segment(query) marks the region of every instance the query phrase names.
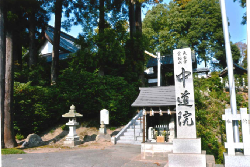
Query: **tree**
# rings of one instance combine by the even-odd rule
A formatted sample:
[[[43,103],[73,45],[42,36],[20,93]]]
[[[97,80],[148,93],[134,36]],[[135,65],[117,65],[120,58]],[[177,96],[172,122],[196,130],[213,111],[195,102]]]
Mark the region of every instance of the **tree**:
[[[221,60],[225,57],[223,32],[222,27],[220,7],[218,1],[219,0],[193,0],[186,3],[184,8],[177,3],[172,2],[168,5],[164,5],[160,4],[152,8],[152,10],[147,13],[145,18],[143,22],[143,33],[146,35],[150,42],[150,48],[156,51],[160,51],[164,54],[171,54],[173,49],[185,47],[191,47],[192,50],[195,50],[198,60],[198,62],[204,61],[206,65],[206,63],[210,60],[211,56]],[[218,50],[222,52],[222,54],[218,55]],[[223,67],[226,65],[223,59]]]
[[[4,112],[4,146],[7,148],[12,148],[16,146],[17,145],[15,139],[14,131],[13,126],[13,96],[14,76],[14,70],[13,47],[13,38],[11,30],[7,30],[6,35],[6,66],[5,81],[5,85]]]
[[[236,44],[233,44],[231,41],[231,49],[233,61],[234,63],[239,64],[239,63],[241,56],[240,50]]]
[[[5,88],[5,52],[6,47],[5,42],[5,24],[4,26],[5,19],[4,4],[4,0],[0,0],[0,103],[1,121],[1,147],[4,148],[4,106]]]
[[[55,3],[55,25],[54,36],[53,49],[52,56],[51,73],[51,84],[55,84],[57,80],[59,73],[59,53],[60,35],[61,24],[62,10],[62,6],[63,0],[56,0]]]
[[[247,69],[248,66],[247,61],[247,48],[244,52],[245,57],[244,58],[242,62],[242,67],[246,69]]]
[[[246,0],[233,0],[235,1],[233,2],[238,1],[240,2],[240,6],[243,8],[247,7],[246,6]],[[246,24],[246,12],[245,12],[242,18],[242,24]]]
[[[234,44],[239,48],[241,57],[241,59],[240,57],[241,61],[243,61],[246,55],[245,56],[245,51],[247,48],[247,47],[246,43],[241,42],[238,42]],[[243,62],[239,65],[243,66]]]

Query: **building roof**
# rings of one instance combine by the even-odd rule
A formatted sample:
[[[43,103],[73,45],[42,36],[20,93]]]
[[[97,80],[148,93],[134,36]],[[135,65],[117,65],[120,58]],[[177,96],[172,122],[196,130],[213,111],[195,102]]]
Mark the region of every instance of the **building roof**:
[[[76,39],[73,37],[65,33],[61,32],[60,33],[60,42],[59,46],[60,50],[61,50],[65,52],[74,53],[78,50],[79,50],[79,47],[76,46],[74,42],[75,42]],[[54,35],[54,27],[51,26],[47,26],[47,29],[45,31],[45,36],[52,45],[53,45]]]
[[[170,106],[174,106],[176,105],[175,90],[175,86],[162,86],[158,87],[143,87],[139,88],[140,92],[138,97],[137,98],[131,106],[134,107],[157,107]]]
[[[235,63],[233,63],[234,69],[234,74],[242,74],[247,73],[247,69],[245,69],[241,67]],[[226,76],[228,72],[227,67],[218,75],[221,77],[225,77]]]
[[[193,73],[197,73],[210,72],[209,68],[205,68],[207,67],[203,68],[199,68],[193,69]]]
[[[67,59],[70,54],[71,53],[65,53],[60,51],[59,54],[59,60],[62,60]],[[52,62],[52,53],[49,53],[41,55],[46,58],[47,62]]]
[[[173,55],[167,55],[165,56],[161,56],[161,63],[162,65],[166,65],[173,64]],[[157,66],[157,58],[155,58],[151,57],[147,63],[146,67],[148,68],[151,67]],[[193,64],[194,63],[196,58],[195,59],[195,55],[193,51],[191,55],[192,59]]]

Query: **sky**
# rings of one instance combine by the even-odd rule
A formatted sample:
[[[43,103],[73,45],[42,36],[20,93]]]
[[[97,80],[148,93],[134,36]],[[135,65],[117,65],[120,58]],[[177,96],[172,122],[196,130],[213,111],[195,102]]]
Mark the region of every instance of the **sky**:
[[[246,12],[246,8],[242,8],[239,3],[240,2],[233,2],[233,0],[225,0],[226,5],[226,9],[227,17],[229,18],[230,26],[229,25],[230,40],[234,43],[241,41],[242,42],[246,43],[247,41],[247,26],[241,24],[243,14]],[[66,32],[67,33],[72,36],[76,38],[78,37],[78,34],[82,32],[82,30],[81,26],[72,26],[70,32]],[[148,9],[149,11],[152,7],[152,5],[148,5],[147,7],[142,10],[142,18],[144,18],[147,11]],[[52,15],[50,20],[49,25],[54,26],[54,15]],[[164,0],[163,2],[167,4],[171,1],[169,0]],[[65,32],[65,30],[61,30]]]

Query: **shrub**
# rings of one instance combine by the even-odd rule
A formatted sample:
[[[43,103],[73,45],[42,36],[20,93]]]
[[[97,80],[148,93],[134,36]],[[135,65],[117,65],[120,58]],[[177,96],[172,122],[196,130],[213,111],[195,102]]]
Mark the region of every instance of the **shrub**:
[[[99,123],[99,118],[100,110],[105,109],[109,110],[110,121],[110,125],[121,125],[126,123],[131,118],[134,113],[135,109],[131,109],[131,104],[136,98],[138,94],[138,87],[125,81],[122,77],[106,76],[100,76],[96,73],[91,73],[78,68],[69,68],[64,70],[61,76],[60,76],[58,84],[56,85],[58,90],[65,101],[65,105],[69,106],[73,103],[76,107],[77,112],[83,114],[83,119],[95,119]]]
[[[60,105],[60,100],[58,97],[58,93],[54,86],[47,87],[35,86],[30,86],[31,82],[25,83],[21,83],[15,82],[14,85],[14,122],[13,120],[15,132],[26,136],[31,133],[38,133],[53,125],[60,119],[62,112],[64,112]]]

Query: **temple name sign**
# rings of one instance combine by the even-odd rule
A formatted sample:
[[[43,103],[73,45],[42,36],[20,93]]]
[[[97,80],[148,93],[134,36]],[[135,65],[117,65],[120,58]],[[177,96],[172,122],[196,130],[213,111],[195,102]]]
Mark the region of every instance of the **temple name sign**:
[[[177,131],[177,138],[196,138],[196,131],[195,110],[194,89],[193,83],[192,62],[191,53],[191,49],[189,48],[185,48],[183,49],[177,49],[173,51],[174,63],[174,73],[175,81],[176,103],[176,109]]]

